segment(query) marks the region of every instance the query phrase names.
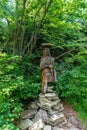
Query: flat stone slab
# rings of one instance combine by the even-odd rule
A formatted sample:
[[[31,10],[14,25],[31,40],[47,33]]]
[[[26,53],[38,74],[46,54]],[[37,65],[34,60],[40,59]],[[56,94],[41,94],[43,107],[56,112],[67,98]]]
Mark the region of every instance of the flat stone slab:
[[[51,130],[51,126],[50,125],[46,125],[43,130]]]
[[[43,127],[43,123],[41,119],[37,121],[30,127],[29,126],[29,130],[42,130],[44,126]]]
[[[35,122],[41,119],[43,121],[41,122],[45,122],[48,118],[47,117],[47,112],[41,109],[36,113],[34,120],[32,121]]]
[[[49,89],[47,89],[46,92],[53,93],[53,90]]]
[[[25,130],[32,125],[33,125],[33,122],[29,119],[24,119],[26,120],[21,120],[17,125],[19,129],[24,130]]]
[[[62,113],[58,113],[60,114],[55,114],[49,117],[48,119],[48,123],[53,126],[58,125],[60,123],[64,122],[65,120],[64,114]]]
[[[48,99],[53,101],[58,100],[60,100],[58,96],[54,96],[56,97],[47,97]]]
[[[61,118],[64,118],[64,114],[62,113],[60,114],[55,114],[52,116],[51,117],[51,121],[53,122]]]
[[[51,105],[45,104],[47,105],[42,105],[39,103],[38,102],[38,106],[43,109],[46,110],[50,110],[51,109]]]
[[[50,93],[54,92],[53,88],[55,87],[47,87],[47,88],[46,92]]]
[[[38,110],[25,110],[21,113],[20,117],[23,119],[26,119],[34,117],[37,111]]]
[[[59,102],[60,104],[60,100],[52,101],[45,98],[40,98],[39,100],[41,105],[44,106],[50,107],[50,108],[57,105]]]
[[[54,126],[52,130],[65,130],[63,128],[55,127]]]
[[[49,86],[46,88],[52,89],[56,87],[53,86]]]
[[[44,97],[40,97],[39,100],[41,104],[45,103],[43,104],[47,103],[51,104],[51,101]]]
[[[60,100],[55,100],[57,101],[52,101],[51,103],[51,107],[56,106],[59,102],[60,104]]]
[[[58,111],[50,109],[51,110],[49,110],[46,112],[50,115],[58,114]]]
[[[67,130],[80,130],[80,129],[73,127],[72,127]]]
[[[45,97],[49,98],[52,97],[56,97],[58,96],[54,93],[47,93],[46,92]]]

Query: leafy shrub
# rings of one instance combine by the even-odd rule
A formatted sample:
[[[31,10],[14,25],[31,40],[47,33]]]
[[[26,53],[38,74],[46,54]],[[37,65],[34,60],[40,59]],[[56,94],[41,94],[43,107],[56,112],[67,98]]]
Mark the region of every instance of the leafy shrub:
[[[58,74],[58,81],[56,91],[60,96],[62,99],[68,101],[66,102],[74,103],[72,104],[78,103],[82,105],[82,108],[84,105],[84,108],[87,112],[87,106],[86,108],[87,100],[87,68],[86,70],[87,64],[87,53],[86,49],[84,49],[80,51],[76,54],[71,57],[69,57],[65,58],[64,62],[61,62],[63,63],[56,65],[59,66],[57,70]]]
[[[23,108],[22,100],[34,99],[38,97],[38,94],[40,90],[40,75],[38,75],[39,69],[34,69],[36,74],[35,75],[33,74],[27,76],[27,78],[25,78],[26,71],[26,67],[24,63],[20,64],[18,64],[20,57],[18,56],[11,56],[5,53],[0,53],[0,129],[4,130],[6,127],[6,130],[10,130],[8,129],[14,130],[18,129],[13,123],[14,119],[19,117],[20,113]],[[27,63],[27,67],[28,71],[32,70],[31,69],[32,66],[32,69],[36,67],[33,64]]]

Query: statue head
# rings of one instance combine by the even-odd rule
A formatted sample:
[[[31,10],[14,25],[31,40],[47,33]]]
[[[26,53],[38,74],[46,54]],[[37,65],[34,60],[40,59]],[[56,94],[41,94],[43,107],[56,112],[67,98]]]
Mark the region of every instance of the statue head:
[[[46,57],[46,56],[50,56],[50,49],[46,47],[45,47],[43,51],[43,56]]]

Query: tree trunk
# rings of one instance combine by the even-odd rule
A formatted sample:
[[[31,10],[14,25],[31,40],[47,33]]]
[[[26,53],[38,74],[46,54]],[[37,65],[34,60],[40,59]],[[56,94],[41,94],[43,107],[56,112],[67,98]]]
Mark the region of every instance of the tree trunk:
[[[16,0],[15,13],[15,28],[14,39],[13,50],[13,54],[17,54],[17,51],[18,47],[17,49],[18,37],[18,4],[17,0]]]
[[[20,24],[18,21],[18,4],[17,0],[16,1],[15,14],[15,23],[16,29],[15,27],[14,41],[13,52],[14,54],[18,54],[22,55],[22,50],[24,38],[25,29],[24,20],[24,19],[25,5],[27,0],[23,0],[23,5],[21,17]],[[21,35],[20,33],[21,31]],[[19,41],[19,39],[20,39],[20,40]]]

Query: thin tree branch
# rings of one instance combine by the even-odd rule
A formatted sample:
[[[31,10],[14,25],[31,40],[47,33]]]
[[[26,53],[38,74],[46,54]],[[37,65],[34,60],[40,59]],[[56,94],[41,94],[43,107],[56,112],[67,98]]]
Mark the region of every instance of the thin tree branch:
[[[59,58],[73,51],[78,50],[84,47],[79,47],[80,48],[75,49],[77,48],[74,48],[61,54],[57,57],[55,57],[55,60],[59,60]],[[83,46],[85,47],[87,46]]]
[[[23,57],[22,61],[30,54],[31,54],[37,42],[37,38],[39,30],[45,17],[47,13],[49,8],[50,8],[52,1],[53,0],[50,0],[47,6],[46,7],[42,17],[38,25],[38,27],[37,27],[33,37],[33,40],[30,40],[31,42],[30,41],[29,46],[26,47],[29,47],[30,46],[30,51],[28,51],[28,53]],[[32,39],[32,35],[31,38]]]

